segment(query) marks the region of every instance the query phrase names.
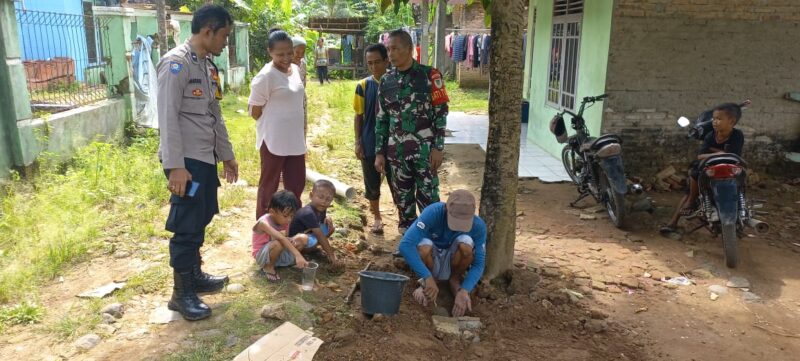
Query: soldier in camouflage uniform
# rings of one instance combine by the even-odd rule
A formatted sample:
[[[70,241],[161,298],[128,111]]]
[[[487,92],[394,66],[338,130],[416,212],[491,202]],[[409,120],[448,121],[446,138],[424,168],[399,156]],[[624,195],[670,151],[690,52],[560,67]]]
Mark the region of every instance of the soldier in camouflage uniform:
[[[379,90],[379,111],[376,124],[376,155],[375,168],[381,172],[387,171],[387,176],[399,214],[399,229],[402,234],[413,222],[416,217],[416,205],[420,211],[432,203],[439,202],[439,182],[437,172],[442,163],[446,122],[448,111],[448,99],[441,74],[437,69],[417,63],[412,56],[413,44],[409,34],[402,30],[397,30],[390,33],[387,47],[389,58],[394,67],[382,78]],[[388,169],[384,169],[387,162]]]

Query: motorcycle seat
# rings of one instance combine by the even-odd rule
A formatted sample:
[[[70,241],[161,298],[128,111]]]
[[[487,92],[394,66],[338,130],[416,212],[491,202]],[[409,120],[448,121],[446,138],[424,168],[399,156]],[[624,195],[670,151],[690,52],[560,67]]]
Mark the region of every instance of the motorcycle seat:
[[[594,137],[590,137],[588,140],[581,145],[580,150],[582,152],[589,150],[593,145],[598,138]]]
[[[612,134],[606,134],[596,138],[592,137],[581,145],[580,151],[597,150],[606,145],[614,143],[622,143],[620,138],[616,135]]]
[[[707,158],[700,162],[699,167],[701,169],[710,166],[721,164],[738,164],[746,167],[746,162],[742,158],[735,154],[731,153],[720,153]]]

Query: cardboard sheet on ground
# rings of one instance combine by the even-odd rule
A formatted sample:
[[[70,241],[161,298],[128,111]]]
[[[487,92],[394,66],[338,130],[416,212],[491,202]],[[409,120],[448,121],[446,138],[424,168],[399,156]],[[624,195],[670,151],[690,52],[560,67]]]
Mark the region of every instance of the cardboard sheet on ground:
[[[233,361],[311,361],[319,348],[324,342],[318,338],[314,337],[312,332],[304,330],[290,322],[286,322],[257,341],[241,352]]]

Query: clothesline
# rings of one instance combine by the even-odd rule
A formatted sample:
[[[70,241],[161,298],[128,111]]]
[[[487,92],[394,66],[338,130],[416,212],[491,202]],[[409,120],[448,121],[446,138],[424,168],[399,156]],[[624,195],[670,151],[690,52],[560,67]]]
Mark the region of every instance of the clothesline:
[[[449,31],[489,31],[492,29],[484,28],[447,28],[444,30]]]

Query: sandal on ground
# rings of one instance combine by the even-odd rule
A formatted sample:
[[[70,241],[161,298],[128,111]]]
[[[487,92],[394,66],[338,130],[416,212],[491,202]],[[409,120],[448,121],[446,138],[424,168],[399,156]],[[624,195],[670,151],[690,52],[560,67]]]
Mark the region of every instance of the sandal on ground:
[[[259,272],[260,275],[265,277],[270,283],[280,283],[282,280],[276,270],[274,273],[270,273],[262,269]]]
[[[675,227],[667,225],[662,225],[659,229],[660,234],[663,235],[667,235],[678,232],[677,231],[677,229]]]

